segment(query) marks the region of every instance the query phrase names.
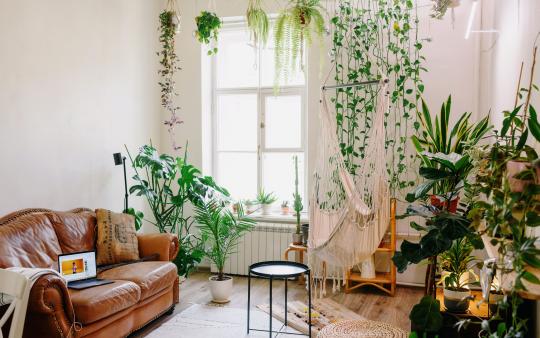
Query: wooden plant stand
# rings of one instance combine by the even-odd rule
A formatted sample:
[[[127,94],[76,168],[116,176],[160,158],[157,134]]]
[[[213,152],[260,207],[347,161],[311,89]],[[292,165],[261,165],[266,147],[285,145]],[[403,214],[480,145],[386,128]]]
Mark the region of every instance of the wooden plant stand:
[[[347,272],[346,277],[345,293],[349,293],[354,290],[366,286],[373,286],[392,296],[395,296],[396,284],[396,267],[393,262],[392,259],[396,249],[396,199],[392,198],[390,202],[390,209],[391,213],[389,234],[390,234],[390,243],[384,243],[384,239],[380,246],[375,250],[378,252],[383,253],[388,256],[389,264],[390,268],[388,272],[376,272],[376,276],[373,278],[363,278],[359,272],[355,272],[351,267]]]

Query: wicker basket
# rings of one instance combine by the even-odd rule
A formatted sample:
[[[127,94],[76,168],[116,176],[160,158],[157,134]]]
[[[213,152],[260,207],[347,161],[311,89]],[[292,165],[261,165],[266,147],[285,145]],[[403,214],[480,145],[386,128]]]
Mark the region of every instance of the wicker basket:
[[[318,338],[362,338],[366,337],[377,338],[389,337],[396,338],[407,338],[409,334],[405,331],[386,323],[368,320],[346,320],[329,325],[323,328],[318,334]]]

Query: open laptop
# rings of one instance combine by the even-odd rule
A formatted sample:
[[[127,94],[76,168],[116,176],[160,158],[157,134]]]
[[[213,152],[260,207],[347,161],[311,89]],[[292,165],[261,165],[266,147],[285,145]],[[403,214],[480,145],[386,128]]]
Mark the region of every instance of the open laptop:
[[[89,251],[85,252],[82,252],[58,255],[58,266],[60,274],[67,280],[69,288],[76,289],[83,289],[101,285],[113,283],[111,280],[99,279],[97,277],[97,272],[95,251]]]

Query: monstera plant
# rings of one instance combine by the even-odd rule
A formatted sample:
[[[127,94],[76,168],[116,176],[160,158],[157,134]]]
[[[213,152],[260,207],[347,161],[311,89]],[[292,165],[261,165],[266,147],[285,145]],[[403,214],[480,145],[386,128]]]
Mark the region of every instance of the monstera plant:
[[[184,210],[187,205],[200,206],[208,197],[229,196],[228,191],[216,184],[212,177],[202,176],[200,170],[187,162],[187,151],[183,157],[175,157],[165,154],[161,154],[151,145],[144,145],[136,156],[132,157],[128,150],[132,166],[135,172],[133,179],[136,183],[130,188],[129,192],[145,198],[153,216],[144,220],[155,226],[160,233],[172,233],[178,236],[180,244],[180,251],[174,261],[178,268],[179,275],[186,276],[202,259],[204,255],[203,242],[192,233],[191,228],[193,221],[191,217],[185,215]]]

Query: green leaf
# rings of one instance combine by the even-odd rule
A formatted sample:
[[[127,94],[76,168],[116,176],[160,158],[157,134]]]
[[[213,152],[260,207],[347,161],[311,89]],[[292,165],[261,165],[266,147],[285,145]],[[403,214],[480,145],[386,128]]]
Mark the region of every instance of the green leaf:
[[[414,325],[417,330],[428,332],[436,332],[440,330],[442,326],[443,322],[443,318],[440,312],[440,305],[439,301],[435,299],[431,296],[424,296],[419,303],[414,306],[410,313],[409,318]]]
[[[427,179],[434,180],[440,180],[452,176],[452,173],[447,171],[435,168],[425,167],[421,167],[419,170],[419,175]]]
[[[540,284],[540,279],[530,272],[528,271],[524,271],[522,275],[523,278],[531,283],[536,284]]]
[[[503,121],[503,125],[501,129],[500,134],[502,137],[506,136],[506,134],[514,120],[514,119],[518,113],[521,109],[522,105],[520,105],[514,109]]]
[[[530,112],[528,120],[528,126],[531,133],[536,140],[540,142],[540,123],[539,125],[537,114],[533,106],[530,106],[529,111]]]

